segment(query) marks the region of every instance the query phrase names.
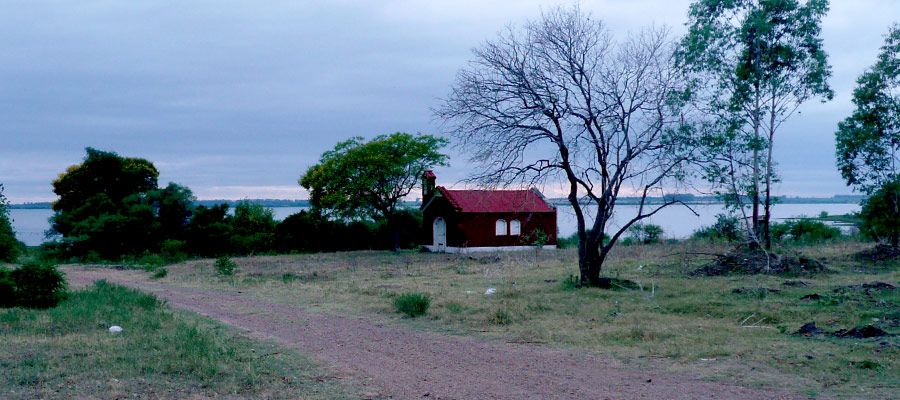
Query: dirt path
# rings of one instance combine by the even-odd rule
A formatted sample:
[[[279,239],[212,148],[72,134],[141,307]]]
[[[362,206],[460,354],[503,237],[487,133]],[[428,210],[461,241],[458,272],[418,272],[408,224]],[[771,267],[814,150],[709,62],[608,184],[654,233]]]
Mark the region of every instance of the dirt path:
[[[233,292],[204,290],[148,281],[144,272],[66,268],[66,273],[71,285],[80,287],[101,279],[153,293],[173,307],[188,310],[264,337],[269,337],[325,361],[334,368],[364,381],[368,390],[377,398],[494,399],[762,399],[801,397],[793,394],[777,393],[720,383],[700,381],[694,378],[657,371],[629,369],[610,359],[555,349],[547,346],[514,344],[418,331],[402,327],[382,326],[366,320],[324,315],[285,305],[272,303]]]

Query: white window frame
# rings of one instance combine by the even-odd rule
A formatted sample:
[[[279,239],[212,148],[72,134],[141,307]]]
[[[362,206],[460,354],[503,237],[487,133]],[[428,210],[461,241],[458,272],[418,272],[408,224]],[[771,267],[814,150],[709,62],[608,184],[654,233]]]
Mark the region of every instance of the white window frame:
[[[514,219],[510,221],[509,222],[509,235],[514,236],[520,236],[521,234],[521,223],[518,219]]]
[[[498,219],[495,224],[495,235],[498,236],[507,236],[508,234],[508,228],[507,221],[503,219]]]

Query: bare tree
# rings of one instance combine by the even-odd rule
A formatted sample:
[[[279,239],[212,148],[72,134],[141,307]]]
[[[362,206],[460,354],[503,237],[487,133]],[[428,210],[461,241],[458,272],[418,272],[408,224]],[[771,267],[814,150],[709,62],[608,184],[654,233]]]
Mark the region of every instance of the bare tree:
[[[611,249],[629,227],[680,201],[665,194],[684,179],[686,163],[692,159],[695,147],[672,107],[673,93],[678,93],[679,79],[673,68],[673,46],[665,29],[650,29],[616,42],[599,20],[593,20],[577,7],[553,9],[520,30],[511,29],[474,50],[474,60],[460,72],[449,96],[436,112],[460,147],[480,166],[472,180],[488,185],[563,183],[577,220],[579,265],[582,284],[601,285],[600,270]],[[616,229],[611,224],[618,198],[625,195],[638,197],[638,210]]]

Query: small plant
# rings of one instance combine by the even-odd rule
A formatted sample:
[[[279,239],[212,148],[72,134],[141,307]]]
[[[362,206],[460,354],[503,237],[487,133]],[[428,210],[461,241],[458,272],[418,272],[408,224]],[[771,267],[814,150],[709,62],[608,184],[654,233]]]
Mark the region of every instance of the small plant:
[[[431,298],[428,294],[418,293],[405,293],[395,298],[393,302],[395,308],[398,313],[406,314],[410,317],[425,315],[430,305]]]
[[[289,284],[296,280],[298,280],[302,278],[292,273],[284,273],[282,276],[282,282],[286,284]]]
[[[508,325],[512,323],[512,317],[509,311],[504,308],[500,308],[495,311],[489,318],[489,322],[496,325]]]
[[[10,270],[0,267],[0,308],[14,307],[16,302],[15,291],[15,285],[12,279]]]
[[[66,298],[66,291],[67,283],[63,274],[52,265],[28,263],[9,273],[15,285],[15,293],[17,305],[28,308],[53,308]]]
[[[156,279],[160,279],[166,277],[168,272],[166,268],[159,268],[152,276],[152,278]]]
[[[233,276],[237,268],[236,263],[228,257],[223,256],[217,259],[214,265],[218,275],[223,276]]]

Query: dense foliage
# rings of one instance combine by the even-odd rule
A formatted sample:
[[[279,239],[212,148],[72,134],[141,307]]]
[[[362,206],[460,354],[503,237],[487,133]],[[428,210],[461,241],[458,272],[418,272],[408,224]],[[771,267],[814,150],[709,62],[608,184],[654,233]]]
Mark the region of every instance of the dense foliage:
[[[52,308],[66,298],[67,283],[62,272],[50,265],[29,263],[11,271],[0,267],[0,307],[10,307],[19,306],[29,308]]]
[[[318,164],[310,167],[298,182],[310,192],[310,201],[317,213],[329,214],[345,220],[384,220],[393,236],[392,248],[400,247],[399,230],[393,229],[400,202],[417,184],[424,171],[434,166],[446,165],[447,156],[440,152],[448,140],[427,135],[416,136],[399,132],[391,135],[381,135],[367,142],[361,137],[355,137],[337,144],[334,149],[323,154]]]
[[[0,262],[14,262],[18,257],[20,250],[20,244],[15,237],[15,233],[10,220],[9,213],[8,202],[3,193],[3,185],[0,183]]]
[[[861,232],[866,235],[879,241],[887,242],[895,248],[900,246],[900,210],[900,180],[894,180],[883,185],[863,202],[862,209],[859,216],[862,222]]]
[[[858,78],[852,101],[856,107],[852,115],[840,123],[836,135],[836,150],[838,167],[847,184],[858,188],[870,194],[886,183],[898,178],[900,143],[900,23],[891,28],[875,64]]]

